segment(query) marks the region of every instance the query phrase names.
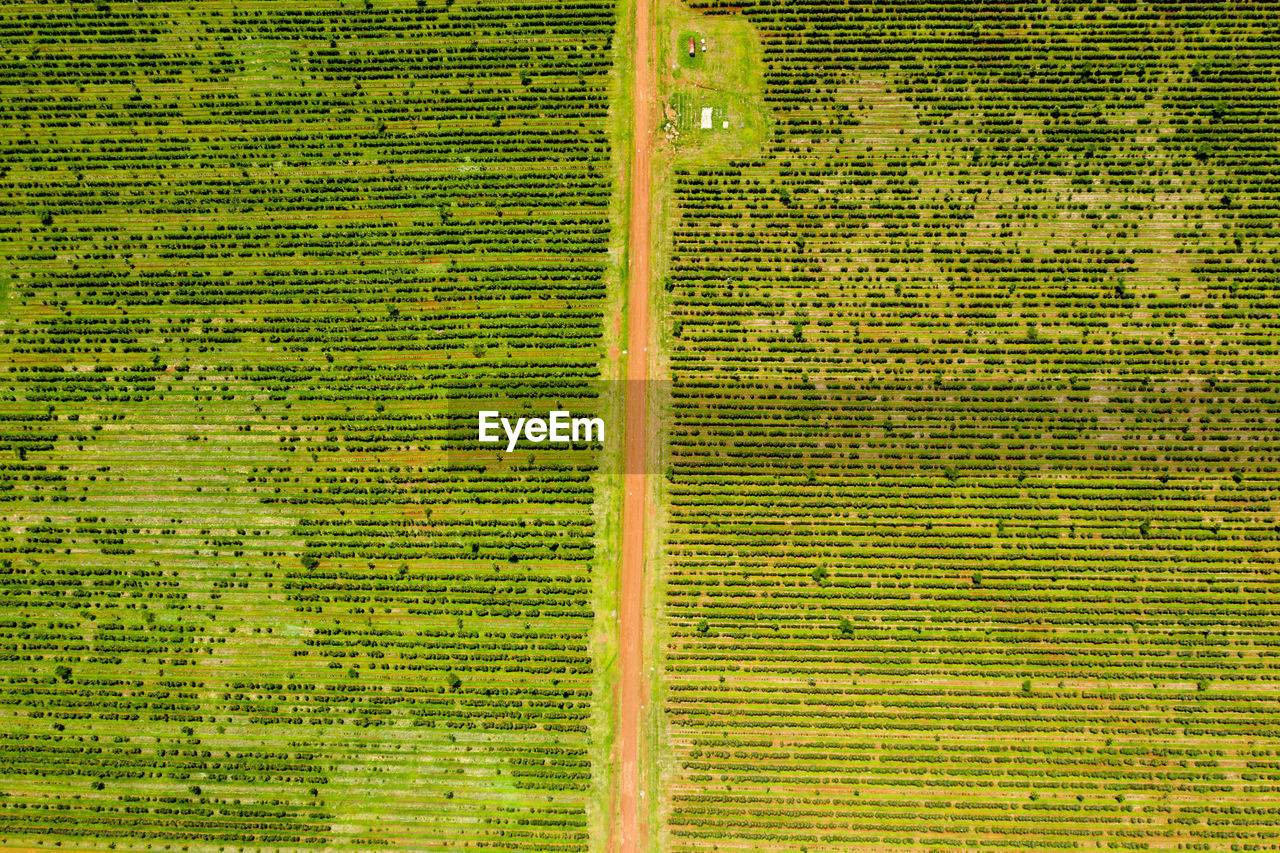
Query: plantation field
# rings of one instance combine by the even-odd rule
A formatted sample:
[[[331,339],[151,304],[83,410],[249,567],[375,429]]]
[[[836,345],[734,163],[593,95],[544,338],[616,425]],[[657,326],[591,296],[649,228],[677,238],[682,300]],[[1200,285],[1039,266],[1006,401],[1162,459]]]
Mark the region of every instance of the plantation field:
[[[618,164],[612,157],[616,8],[607,2],[275,2],[5,4],[0,11],[0,475],[0,848],[80,850],[383,849],[587,849],[609,819],[610,668],[617,471],[587,453],[544,451],[509,465],[447,452],[469,428],[457,403],[489,395],[574,401],[614,417],[591,380],[610,376],[608,321],[619,298]]]
[[[905,3],[694,3],[696,13],[758,32],[767,134],[756,154],[664,148],[670,176],[662,276],[664,357],[673,388],[667,403],[655,712],[659,717],[657,848],[664,850],[1274,850],[1280,847],[1280,573],[1280,288],[1277,277],[1278,11],[1267,4]],[[667,7],[666,50],[684,52],[689,11]],[[668,98],[683,99],[687,68],[662,67]]]
[[[650,5],[419,0],[15,3],[0,10],[0,850],[121,850],[1280,850],[1280,193],[1276,189],[1280,128],[1280,9],[1258,3],[674,3]],[[607,449],[544,446],[510,455],[470,448],[476,408],[602,414]]]

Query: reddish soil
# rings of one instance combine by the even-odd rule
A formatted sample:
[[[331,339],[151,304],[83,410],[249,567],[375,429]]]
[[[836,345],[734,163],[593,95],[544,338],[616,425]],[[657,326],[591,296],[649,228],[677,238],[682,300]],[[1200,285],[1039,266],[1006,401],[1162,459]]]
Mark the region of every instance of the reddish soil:
[[[636,0],[633,40],[635,71],[633,96],[628,295],[628,341],[625,410],[624,468],[625,490],[622,525],[622,559],[620,583],[618,720],[619,728],[617,742],[620,764],[618,828],[610,847],[625,853],[636,853],[644,848],[646,805],[641,786],[640,767],[641,724],[647,693],[643,672],[643,629],[647,511],[646,498],[647,438],[649,434],[647,403],[649,354],[650,196],[652,134],[656,90],[653,60],[651,0]]]

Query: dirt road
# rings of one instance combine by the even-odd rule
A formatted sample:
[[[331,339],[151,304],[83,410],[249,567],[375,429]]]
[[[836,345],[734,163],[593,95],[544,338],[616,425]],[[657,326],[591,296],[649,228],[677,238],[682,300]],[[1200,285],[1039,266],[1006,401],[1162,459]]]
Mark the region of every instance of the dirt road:
[[[620,761],[619,813],[613,848],[625,853],[637,853],[644,848],[646,799],[640,775],[641,722],[647,697],[643,669],[643,624],[645,584],[647,439],[650,433],[647,406],[649,352],[650,218],[650,178],[656,90],[652,37],[652,0],[636,0],[633,36],[634,77],[632,97],[632,128],[630,222],[628,254],[628,338],[624,444],[625,490],[622,525],[622,559],[620,583],[618,748]]]

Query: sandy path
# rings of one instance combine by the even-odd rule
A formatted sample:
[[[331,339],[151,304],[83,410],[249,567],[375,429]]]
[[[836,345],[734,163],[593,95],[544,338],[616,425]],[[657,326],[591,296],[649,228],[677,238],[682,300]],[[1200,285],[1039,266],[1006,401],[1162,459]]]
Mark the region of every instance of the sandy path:
[[[645,829],[643,817],[646,810],[640,775],[640,746],[642,706],[647,700],[642,658],[645,568],[647,438],[649,433],[647,403],[650,261],[650,188],[652,133],[655,98],[651,8],[652,0],[636,0],[633,38],[634,76],[632,128],[630,222],[628,254],[628,342],[625,411],[624,468],[625,490],[622,526],[622,559],[620,583],[618,748],[620,760],[619,825],[614,838],[621,853],[636,853],[644,848]]]

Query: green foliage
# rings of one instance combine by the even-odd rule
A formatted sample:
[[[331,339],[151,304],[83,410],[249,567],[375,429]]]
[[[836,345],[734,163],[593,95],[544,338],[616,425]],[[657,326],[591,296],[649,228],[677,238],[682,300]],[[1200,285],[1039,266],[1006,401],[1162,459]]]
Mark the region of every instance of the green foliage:
[[[670,686],[664,692],[663,841],[674,849],[924,850],[1264,846],[1275,831],[1264,765],[1278,749],[1268,686],[1280,673],[1272,660],[1280,461],[1275,257],[1280,248],[1272,141],[1280,127],[1273,77],[1275,9],[1137,5],[908,4],[748,4],[701,17],[743,21],[760,32],[771,130],[756,153],[723,158],[676,144],[670,178],[667,322],[685,325],[664,356],[678,395],[664,424],[676,479],[664,485],[662,595]],[[711,103],[681,67],[666,100],[681,122]],[[716,626],[715,641],[687,643],[682,626],[703,617]],[[698,8],[673,12],[663,32],[703,28]],[[819,583],[823,566],[838,566],[839,583]]]
[[[580,449],[475,465],[455,452],[462,429],[448,418],[488,395],[595,410],[610,332],[604,310],[619,285],[613,220],[616,7],[279,0],[255,10],[213,0],[195,4],[80,3],[49,11],[12,3],[0,8],[6,119],[0,134],[6,261],[0,319],[0,534],[7,650],[0,656],[0,839],[14,848],[344,850],[581,849],[592,831],[602,685],[593,630],[610,563],[597,549],[611,480],[597,472],[597,453]]]

